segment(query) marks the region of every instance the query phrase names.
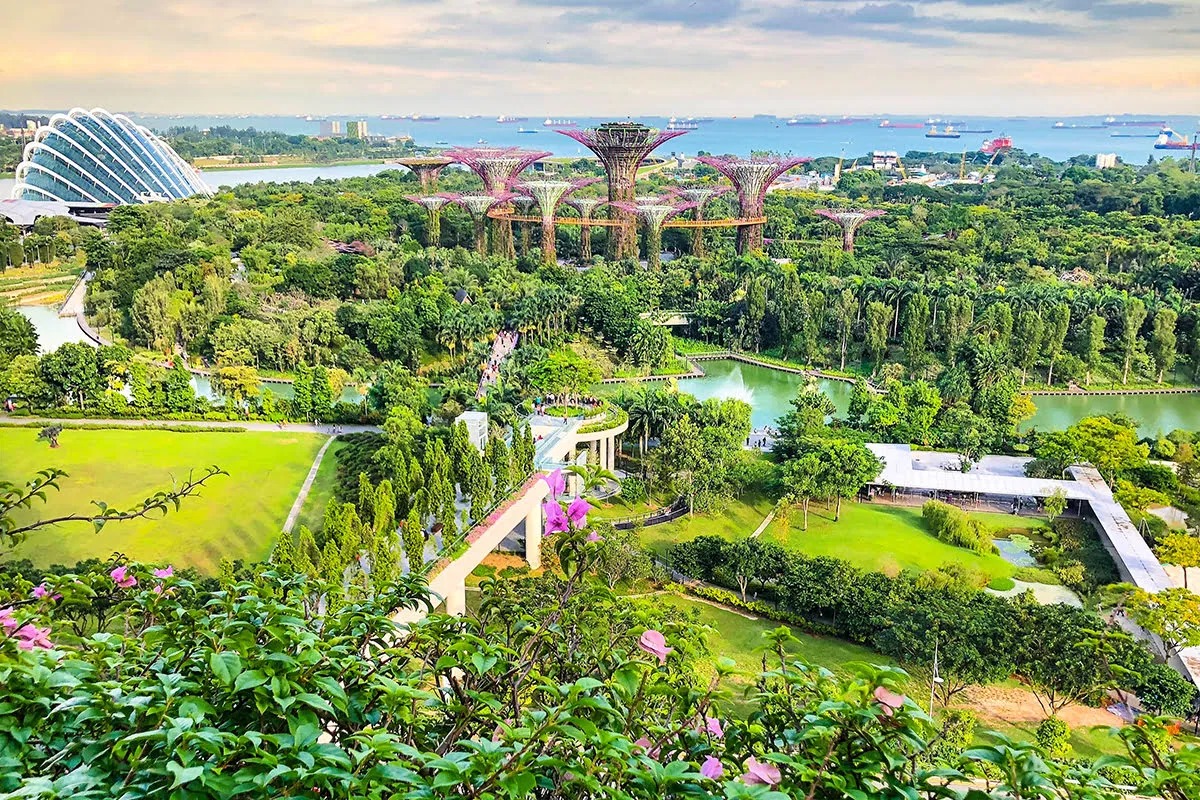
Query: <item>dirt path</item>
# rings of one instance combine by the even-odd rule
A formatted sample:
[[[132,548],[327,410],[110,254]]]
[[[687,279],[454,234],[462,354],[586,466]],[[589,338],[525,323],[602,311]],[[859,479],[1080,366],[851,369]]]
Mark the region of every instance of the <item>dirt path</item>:
[[[283,533],[291,533],[306,500],[324,457],[331,444],[336,440],[337,436],[329,436],[318,452],[301,488],[291,508],[283,526]]]

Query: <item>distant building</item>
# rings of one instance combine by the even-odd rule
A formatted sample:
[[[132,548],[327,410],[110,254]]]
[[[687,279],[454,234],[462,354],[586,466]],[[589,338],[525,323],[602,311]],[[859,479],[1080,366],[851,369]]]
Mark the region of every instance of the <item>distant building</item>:
[[[874,151],[872,154],[872,168],[876,171],[892,171],[897,169],[899,164],[899,157],[897,151]]]
[[[350,120],[346,122],[346,138],[353,139],[363,139],[368,137],[368,129],[366,120]]]
[[[485,449],[488,437],[488,416],[485,412],[465,411],[455,419],[455,423],[464,422],[466,425],[470,441],[482,454]]]
[[[325,138],[341,137],[342,132],[341,122],[337,120],[320,120],[319,136]]]
[[[1095,168],[1102,169],[1113,168],[1118,165],[1118,156],[1114,153],[1098,153],[1095,158]]]

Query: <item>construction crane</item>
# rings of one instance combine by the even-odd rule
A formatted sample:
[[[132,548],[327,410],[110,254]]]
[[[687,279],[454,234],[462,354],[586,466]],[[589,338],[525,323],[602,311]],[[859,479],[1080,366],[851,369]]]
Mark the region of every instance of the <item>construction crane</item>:
[[[1012,138],[1002,134],[1001,136],[985,142],[981,149],[984,154],[990,154],[990,158],[987,164],[980,172],[980,181],[986,175],[1001,154],[1008,153],[1013,147]]]
[[[959,177],[959,181],[965,181],[966,150],[964,147],[962,154],[960,162]]]
[[[900,156],[897,153],[896,159],[896,163],[903,180],[907,181],[908,178],[906,169]]]

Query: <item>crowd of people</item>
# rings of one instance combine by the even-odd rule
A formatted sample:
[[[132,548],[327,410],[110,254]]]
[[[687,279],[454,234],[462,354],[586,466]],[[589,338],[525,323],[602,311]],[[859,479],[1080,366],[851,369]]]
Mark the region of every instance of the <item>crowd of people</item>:
[[[483,369],[477,394],[477,398],[481,399],[486,393],[488,388],[496,383],[499,377],[500,366],[507,357],[516,349],[519,334],[514,331],[500,331],[495,338],[489,360]]]

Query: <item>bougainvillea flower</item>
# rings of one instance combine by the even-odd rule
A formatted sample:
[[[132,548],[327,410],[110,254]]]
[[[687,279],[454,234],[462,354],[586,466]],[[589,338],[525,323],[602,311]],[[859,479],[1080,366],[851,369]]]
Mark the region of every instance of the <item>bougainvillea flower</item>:
[[[34,588],[31,595],[36,599],[41,599],[47,596],[49,593],[44,582],[43,583]]]
[[[153,575],[158,578],[163,579],[168,578],[173,576],[173,567],[170,565],[163,569],[157,569],[153,571]]]
[[[701,776],[708,779],[718,779],[724,774],[724,770],[720,761],[712,756],[708,756],[701,766],[700,771]]]
[[[52,649],[53,646],[48,637],[50,632],[50,628],[39,628],[31,624],[27,624],[16,631],[15,636],[19,639],[18,646],[24,650],[32,650],[36,648],[48,649]]]
[[[543,509],[545,516],[545,532],[547,535],[559,532],[565,532],[569,530],[569,525],[567,517],[558,502],[551,500],[543,503]]]
[[[645,652],[658,658],[661,664],[665,664],[669,653],[673,652],[673,648],[667,646],[665,638],[661,632],[652,629],[644,632],[640,638],[638,644],[639,648]]]
[[[18,627],[18,623],[14,617],[12,607],[0,609],[0,625],[7,631],[11,631]]]
[[[135,577],[128,574],[127,566],[119,566],[110,572],[110,576],[117,585],[121,588],[131,588],[137,585],[137,581]]]
[[[561,469],[556,469],[549,473],[541,475],[541,479],[545,481],[550,490],[552,497],[556,498],[564,492],[566,487],[566,483],[565,478]]]
[[[646,737],[642,737],[634,742],[634,746],[643,750],[652,758],[658,758],[659,754],[659,749],[653,746],[651,742]]]
[[[583,498],[576,498],[569,505],[566,513],[571,523],[577,528],[581,527],[586,524],[587,514],[593,509]]]
[[[588,535],[585,540],[589,543],[594,543],[602,541],[604,539],[597,532],[593,530]]]
[[[705,727],[707,732],[712,736],[719,739],[723,737],[723,728],[719,719],[714,717],[706,716],[705,719]]]
[[[906,699],[905,695],[895,693],[881,686],[875,689],[874,694],[875,699],[879,702],[885,715],[889,717],[893,716],[896,710],[902,707]]]
[[[759,785],[776,786],[781,780],[781,774],[778,768],[772,764],[764,762],[759,762],[756,758],[750,757],[745,764],[746,773],[741,776],[741,781],[749,785]]]

